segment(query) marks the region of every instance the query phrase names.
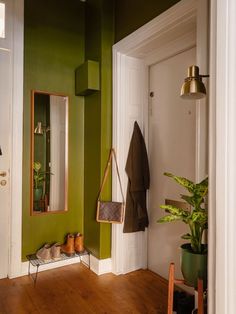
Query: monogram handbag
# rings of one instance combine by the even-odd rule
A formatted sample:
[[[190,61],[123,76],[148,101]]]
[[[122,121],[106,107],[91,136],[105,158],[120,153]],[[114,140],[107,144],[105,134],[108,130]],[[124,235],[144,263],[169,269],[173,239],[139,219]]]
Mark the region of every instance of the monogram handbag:
[[[124,218],[124,214],[125,204],[124,197],[122,189],[121,181],[118,167],[115,150],[112,148],[110,152],[109,156],[104,175],[100,189],[97,202],[97,214],[96,219],[98,222],[111,223],[122,223]],[[107,179],[111,164],[112,160],[112,157],[114,157],[115,164],[121,192],[122,198],[122,202],[104,201],[101,200],[100,197]]]

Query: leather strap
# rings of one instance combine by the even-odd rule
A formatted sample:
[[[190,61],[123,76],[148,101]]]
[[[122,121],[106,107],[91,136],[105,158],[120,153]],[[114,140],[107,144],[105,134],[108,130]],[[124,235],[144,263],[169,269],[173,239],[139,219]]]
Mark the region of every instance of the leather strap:
[[[124,195],[123,192],[121,182],[120,175],[118,167],[117,159],[115,150],[113,149],[115,148],[111,148],[107,164],[105,170],[103,179],[101,185],[98,197],[98,200],[100,200],[100,197],[107,179],[109,172],[112,161],[112,157],[114,157],[116,168],[116,170],[119,182],[121,192],[122,196],[123,203],[125,203]]]

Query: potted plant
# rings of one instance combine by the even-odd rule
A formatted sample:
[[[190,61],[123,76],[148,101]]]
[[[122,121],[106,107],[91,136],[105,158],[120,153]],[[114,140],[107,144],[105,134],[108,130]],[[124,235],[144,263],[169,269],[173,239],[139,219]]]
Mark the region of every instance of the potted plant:
[[[208,227],[208,214],[205,200],[208,192],[208,178],[205,179],[197,184],[183,177],[176,176],[170,173],[164,173],[164,175],[170,177],[187,190],[191,194],[187,195],[181,194],[181,198],[192,206],[190,211],[170,205],[161,205],[160,207],[165,210],[168,214],[157,221],[158,223],[162,223],[178,221],[182,221],[189,226],[189,233],[182,235],[182,238],[190,241],[190,243],[186,243],[181,246],[182,251],[181,262],[181,269],[185,280],[187,284],[196,288],[197,286],[197,279],[202,277],[206,288],[207,274],[207,245],[202,243],[203,233]]]
[[[39,201],[41,198],[42,200],[43,188],[43,184],[46,178],[46,174],[47,172],[41,170],[42,166],[40,162],[37,161],[33,163],[33,171],[34,191],[34,201]]]

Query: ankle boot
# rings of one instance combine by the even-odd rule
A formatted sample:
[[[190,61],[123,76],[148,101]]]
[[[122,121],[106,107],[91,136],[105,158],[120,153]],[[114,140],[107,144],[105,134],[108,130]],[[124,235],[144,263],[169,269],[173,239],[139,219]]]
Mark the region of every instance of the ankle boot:
[[[84,251],[83,239],[83,235],[79,233],[77,233],[75,237],[75,251],[78,253],[80,253]]]
[[[66,244],[62,245],[61,247],[61,251],[67,255],[68,256],[70,256],[74,254],[75,253],[74,238],[75,238],[73,234],[69,234],[68,233],[67,238]]]

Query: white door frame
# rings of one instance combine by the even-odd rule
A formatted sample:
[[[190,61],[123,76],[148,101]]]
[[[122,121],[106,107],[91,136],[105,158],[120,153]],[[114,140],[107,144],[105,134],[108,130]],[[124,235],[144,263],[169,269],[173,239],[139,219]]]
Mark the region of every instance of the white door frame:
[[[182,51],[192,48],[196,45],[197,57],[197,64],[200,66],[201,74],[208,74],[208,25],[209,21],[208,14],[208,1],[204,0],[182,0],[174,6],[124,39],[113,46],[113,146],[117,149],[118,155],[118,160],[121,170],[121,177],[125,177],[124,170],[126,154],[123,150],[122,143],[124,136],[121,122],[124,118],[125,110],[124,106],[127,106],[127,95],[124,94],[125,86],[124,68],[126,58],[135,57],[145,64],[148,70],[148,66],[180,52],[179,44],[182,39]],[[208,137],[207,126],[208,118],[207,101],[205,99],[197,102],[196,151],[196,181],[204,178],[208,172],[208,161],[207,157],[208,149]],[[122,249],[125,247],[124,238],[122,232],[122,226],[112,226],[112,264],[114,273],[120,273],[123,256],[123,254],[130,254]],[[113,199],[119,199],[119,188],[117,180],[113,175],[112,186]],[[145,111],[143,117],[145,126],[145,137],[147,137],[148,97],[148,90],[146,100],[143,105]],[[197,29],[193,37],[192,31],[187,31],[190,24],[195,22]],[[211,251],[215,246],[214,238],[209,238],[209,250]],[[158,48],[148,53],[148,47],[156,42]],[[214,264],[213,254],[209,253],[209,265]],[[162,35],[169,36],[169,42],[164,41],[161,46]],[[214,276],[210,276],[209,287],[209,291],[213,290],[212,280]],[[177,41],[173,40],[173,35],[178,37]]]
[[[235,292],[236,270],[235,266],[236,258],[236,247],[235,243],[236,235],[235,220],[236,222],[235,194],[236,186],[235,182],[236,172],[236,95],[235,91],[236,81],[235,70],[236,72],[236,43],[235,39],[236,19],[236,5],[235,0],[216,0],[211,2],[211,30],[210,69],[210,165],[209,169],[210,179],[210,199],[209,197],[211,219],[210,226],[213,226],[209,235],[211,242],[215,239],[217,244],[215,250],[210,258],[215,261],[215,266],[212,271],[215,275],[215,296],[212,290],[210,297],[215,297],[213,304],[210,304],[210,313],[221,314],[231,314],[236,313],[236,296]]]
[[[13,34],[13,44],[12,59],[13,57],[12,80],[13,92],[12,97],[11,120],[11,133],[10,140],[11,138],[10,165],[10,188],[11,194],[10,199],[11,202],[10,207],[10,223],[9,228],[10,232],[9,249],[9,267],[8,276],[11,278],[21,275],[21,268],[22,236],[22,166],[23,144],[23,56],[24,44],[23,37],[24,15],[24,0],[13,0],[13,14],[12,18]]]

